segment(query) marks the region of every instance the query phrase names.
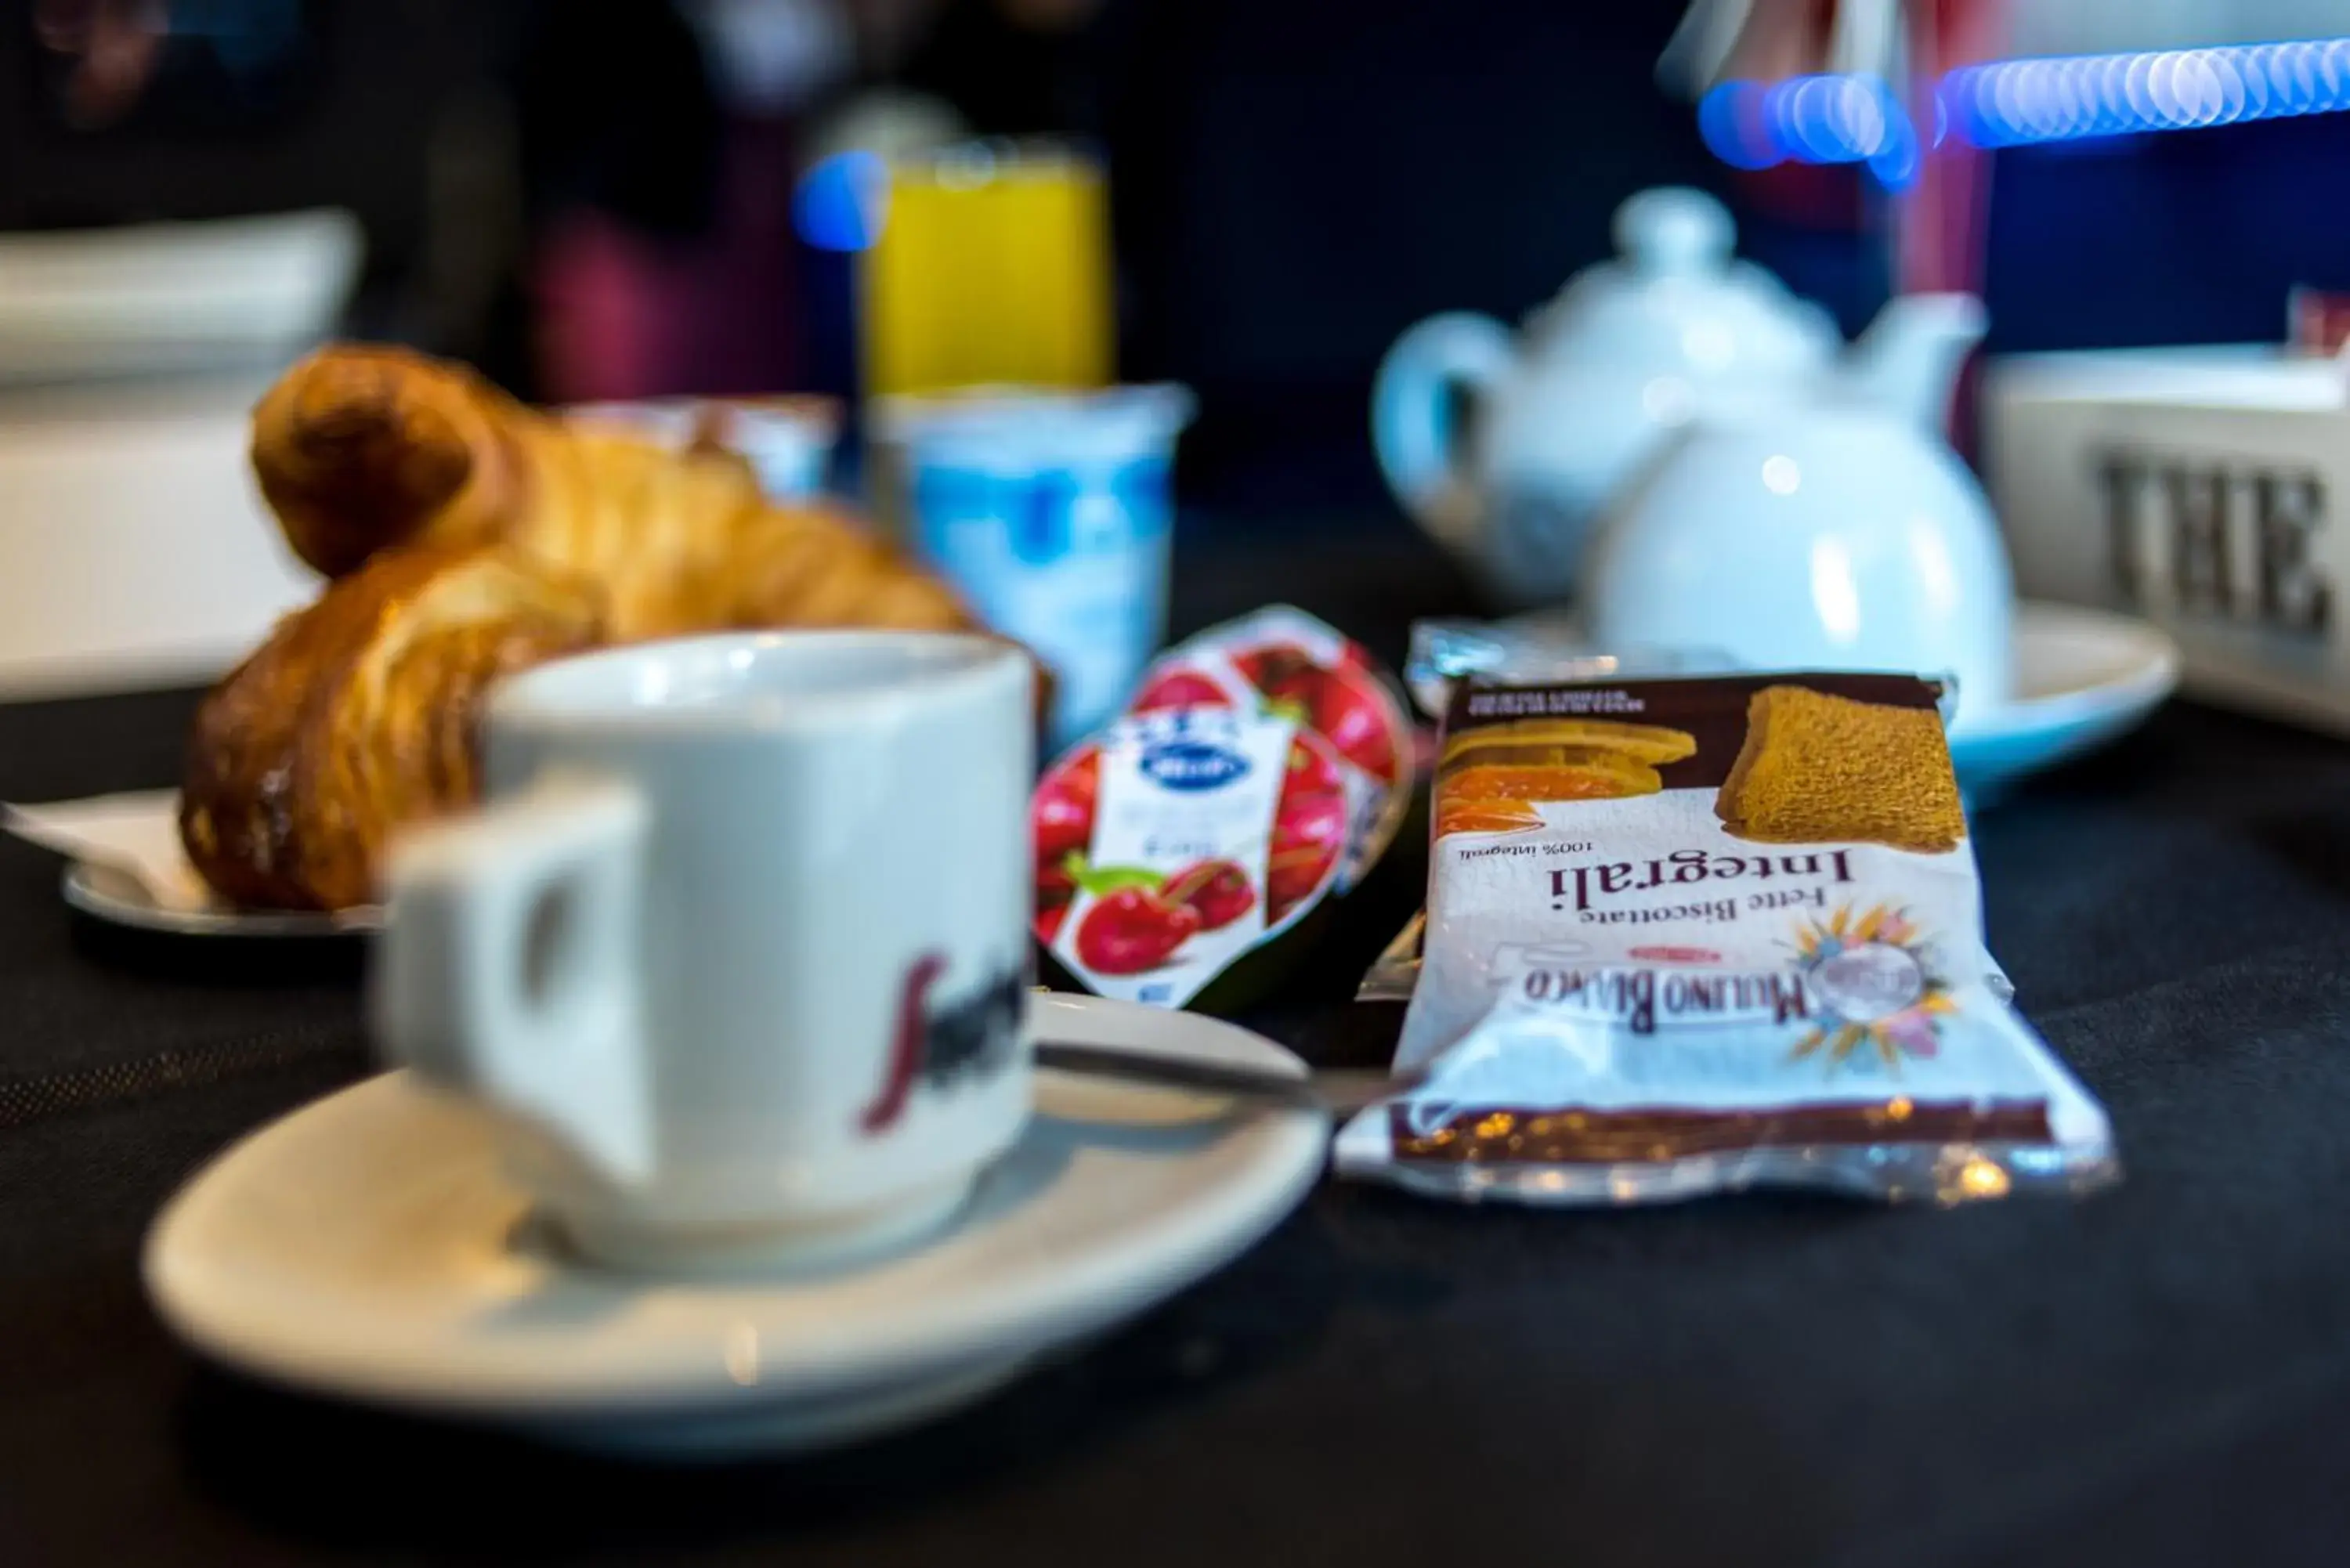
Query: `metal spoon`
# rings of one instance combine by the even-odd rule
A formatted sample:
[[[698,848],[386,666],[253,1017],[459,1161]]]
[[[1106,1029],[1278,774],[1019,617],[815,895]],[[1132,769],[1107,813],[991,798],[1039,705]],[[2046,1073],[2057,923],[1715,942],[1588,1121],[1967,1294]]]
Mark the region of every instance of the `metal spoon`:
[[[1037,1067],[1170,1088],[1225,1096],[1283,1106],[1324,1110],[1335,1116],[1348,1116],[1409,1086],[1409,1082],[1377,1069],[1316,1069],[1302,1076],[1263,1068],[1181,1056],[1039,1040],[1034,1049]]]

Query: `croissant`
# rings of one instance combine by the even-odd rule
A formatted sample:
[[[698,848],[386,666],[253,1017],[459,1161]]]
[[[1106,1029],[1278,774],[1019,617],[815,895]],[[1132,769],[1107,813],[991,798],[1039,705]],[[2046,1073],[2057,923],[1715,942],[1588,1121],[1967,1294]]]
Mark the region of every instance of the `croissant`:
[[[764,500],[750,465],[733,453],[704,447],[679,453],[626,431],[575,423],[524,407],[465,368],[391,348],[338,345],[319,351],[289,370],[255,408],[251,459],[262,491],[298,556],[329,576],[341,576],[389,545],[506,544],[598,586],[607,597],[611,635],[621,640],[741,627],[847,625],[962,630],[975,624],[949,587],[837,513],[820,505],[776,506]]]
[[[395,827],[469,804],[478,794],[474,723],[482,696],[496,680],[546,659],[598,645],[608,633],[602,597],[592,584],[555,572],[509,547],[428,544],[380,551],[292,617],[202,702],[191,741],[182,790],[180,831],[192,861],[209,884],[232,900],[255,906],[334,909],[369,901],[387,838]]]

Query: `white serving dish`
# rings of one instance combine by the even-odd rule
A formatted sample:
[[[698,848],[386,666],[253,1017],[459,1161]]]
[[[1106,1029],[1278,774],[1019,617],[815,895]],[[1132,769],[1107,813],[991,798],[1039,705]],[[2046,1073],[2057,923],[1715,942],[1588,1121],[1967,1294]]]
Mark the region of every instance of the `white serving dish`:
[[[324,209],[235,219],[0,235],[0,384],[68,381],[283,362],[333,330],[357,276],[363,248],[359,223],[348,211]]]
[[[253,487],[248,463],[249,409],[267,379],[265,375],[0,392],[0,701],[210,681],[253,648],[280,616],[315,597],[317,577],[293,557]]]

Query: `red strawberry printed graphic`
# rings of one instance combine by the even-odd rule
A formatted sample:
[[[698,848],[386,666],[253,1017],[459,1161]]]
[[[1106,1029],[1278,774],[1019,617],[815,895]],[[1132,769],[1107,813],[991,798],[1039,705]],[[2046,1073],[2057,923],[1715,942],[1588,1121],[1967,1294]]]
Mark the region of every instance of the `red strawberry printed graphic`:
[[[1351,762],[1384,783],[1394,784],[1398,776],[1398,742],[1390,715],[1391,701],[1369,683],[1372,678],[1327,670],[1320,675],[1308,705],[1309,723]]]
[[[1032,805],[1032,826],[1036,858],[1039,867],[1058,867],[1071,852],[1084,853],[1089,845],[1098,802],[1100,754],[1098,747],[1088,745],[1049,774],[1037,788]]]
[[[1193,864],[1170,875],[1159,893],[1165,901],[1191,909],[1200,917],[1201,930],[1218,930],[1242,918],[1255,905],[1256,896],[1245,868],[1231,859],[1211,859]]]
[[[1292,788],[1285,791],[1276,810],[1268,858],[1266,888],[1267,922],[1277,923],[1334,875],[1346,842],[1348,815],[1342,791]]]
[[[1164,670],[1149,678],[1129,703],[1128,712],[1140,713],[1193,707],[1230,708],[1232,701],[1214,680],[1201,672],[1179,667]]]
[[[1270,702],[1292,711],[1299,722],[1326,738],[1344,757],[1384,783],[1393,784],[1398,778],[1401,718],[1393,701],[1350,644],[1336,664],[1325,666],[1295,644],[1274,643],[1234,656],[1234,663]]]
[[[1125,976],[1157,968],[1171,958],[1183,942],[1201,929],[1201,917],[1192,908],[1167,903],[1153,888],[1127,886],[1098,898],[1079,920],[1074,942],[1078,961],[1099,974]]]

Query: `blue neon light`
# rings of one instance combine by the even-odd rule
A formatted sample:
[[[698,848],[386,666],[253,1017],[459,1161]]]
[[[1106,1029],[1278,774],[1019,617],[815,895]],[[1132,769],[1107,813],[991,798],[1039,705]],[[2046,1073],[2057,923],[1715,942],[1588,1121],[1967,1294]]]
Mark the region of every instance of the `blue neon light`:
[[[1960,68],[1945,77],[1936,96],[1955,132],[1975,145],[1991,148],[2105,136],[2193,129],[2350,109],[2350,38],[2147,53],[2012,61]]]
[[[857,252],[868,248],[878,235],[887,198],[888,171],[884,159],[869,151],[851,151],[823,158],[806,169],[793,194],[794,226],[806,243],[819,249],[840,252]]]
[[[1762,170],[1790,160],[1810,163],[1866,163],[1887,187],[1903,188],[1916,178],[1919,150],[1912,120],[1889,87],[1879,78],[1815,74],[1768,85],[1740,81],[1725,82],[1707,94],[1699,106],[1700,132],[1716,155],[1737,167]]]
[[[2350,37],[2145,53],[2022,59],[1961,67],[1945,76],[1929,97],[1932,146],[1953,136],[1978,147],[1993,148],[2215,126],[2350,109]],[[1921,147],[1918,127],[1899,98],[1880,78],[1833,75],[1797,78],[1769,85],[1737,80],[1717,86],[1699,104],[1699,128],[1711,151],[1734,167],[1760,170],[1787,161],[1824,164],[1866,163],[1887,188],[1901,189],[1918,176]]]

